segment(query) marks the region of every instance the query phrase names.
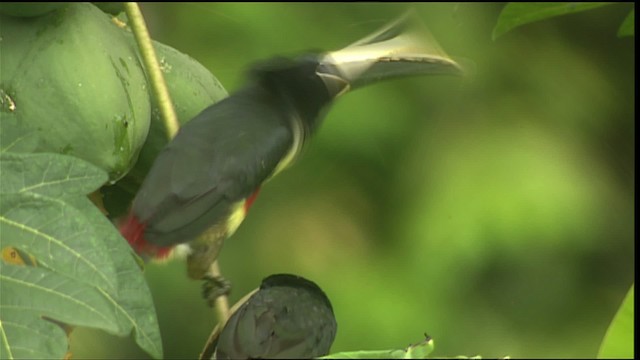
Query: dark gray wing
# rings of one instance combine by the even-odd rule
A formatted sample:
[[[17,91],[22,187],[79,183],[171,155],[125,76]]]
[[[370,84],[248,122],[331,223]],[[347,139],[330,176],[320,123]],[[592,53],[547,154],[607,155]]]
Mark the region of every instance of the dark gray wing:
[[[147,223],[145,237],[147,241],[160,246],[167,246],[188,241],[227,216],[232,205],[252,194],[273,171],[292,146],[293,136],[290,124],[291,114],[286,113],[287,107],[279,106],[277,97],[259,86],[255,85],[246,88],[206,109],[185,125],[163,151],[159,154],[134,201],[133,211],[140,221]]]
[[[216,359],[285,358],[313,358],[328,354],[336,332],[336,322],[332,311],[324,303],[304,289],[297,289],[289,287],[276,287],[261,290],[255,294],[237,311],[233,314],[221,333],[217,344]]]

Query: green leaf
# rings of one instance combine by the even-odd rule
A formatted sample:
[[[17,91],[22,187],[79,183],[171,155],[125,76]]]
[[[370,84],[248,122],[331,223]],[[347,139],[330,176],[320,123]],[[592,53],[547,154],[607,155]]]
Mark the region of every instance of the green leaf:
[[[425,359],[433,350],[434,345],[432,339],[427,336],[424,340],[416,344],[411,345],[404,349],[382,350],[368,350],[362,351],[342,352],[328,355],[320,358],[321,359]]]
[[[12,194],[3,193],[0,205],[0,229],[3,247],[11,246],[35,257],[38,264],[83,283],[114,292],[116,286],[116,274],[112,262],[105,255],[108,251],[104,241],[81,211],[61,200],[30,193]]]
[[[0,322],[2,326],[0,328],[0,358],[5,359],[63,359],[67,348],[65,331],[59,326],[52,322],[44,320],[38,316],[34,316],[16,311],[5,310],[0,303]],[[0,277],[0,288],[5,292],[4,280]],[[4,277],[4,269],[2,275]]]
[[[636,9],[632,9],[631,11],[624,20],[619,29],[617,35],[618,37],[629,36],[634,36],[634,28],[635,24],[634,17],[634,10]]]
[[[52,197],[58,197],[66,195],[85,195],[94,191],[107,181],[108,177],[104,171],[85,161],[71,156],[49,153],[23,154],[1,153],[0,158],[0,193],[15,193],[32,192]]]
[[[152,296],[140,267],[136,261],[130,247],[101,212],[86,198],[75,198],[72,203],[79,209],[84,209],[84,213],[95,228],[98,233],[103,234],[103,239],[108,249],[106,256],[112,260],[116,271],[116,278],[118,286],[115,292],[109,292],[104,294],[112,303],[116,310],[116,320],[119,325],[120,335],[129,334],[133,329],[134,338],[140,347],[155,358],[163,358],[163,353],[160,332]]]
[[[12,246],[35,257],[38,263],[81,282],[86,282],[106,290],[115,290],[115,271],[112,263],[104,255],[107,251],[105,244],[81,212],[57,197],[72,195],[84,195],[98,188],[107,178],[105,172],[82,160],[68,156],[56,154],[21,154],[1,153],[0,158],[0,191],[2,198],[0,205],[0,229],[2,233],[3,247]]]
[[[0,358],[63,358],[65,354],[66,333],[54,322],[47,321],[44,317],[66,324],[93,327],[113,332],[117,331],[118,326],[114,319],[114,308],[96,287],[86,284],[79,283],[73,279],[56,273],[48,269],[36,267],[8,265],[0,262],[0,324]]]
[[[111,15],[116,16],[123,12],[124,10],[124,3],[122,2],[93,2],[91,3],[100,9],[104,12]]]
[[[613,4],[609,2],[538,2],[528,3],[510,2],[505,6],[500,14],[492,36],[493,40],[507,32],[515,28],[525,24],[558,16],[579,12]]]
[[[599,351],[598,358],[634,358],[634,285],[632,285],[611,323],[604,338]]]
[[[31,152],[35,151],[39,143],[39,139],[35,131],[28,130],[18,125],[16,119],[7,117],[3,117],[0,123],[0,153],[9,152]],[[10,99],[6,93],[0,88],[0,113],[2,110],[2,105]]]
[[[158,323],[150,291],[131,249],[112,224],[91,202],[85,195],[100,187],[108,178],[105,172],[86,162],[70,156],[55,154],[17,154],[6,152],[0,154],[0,232],[2,236],[2,248],[11,247],[28,258],[32,256],[37,270],[64,280],[69,293],[90,291],[100,296],[96,306],[105,302],[110,310],[108,317],[109,325],[75,321],[74,308],[57,307],[45,314],[38,310],[36,315],[25,316],[19,311],[4,306],[0,331],[3,351],[21,357],[46,357],[62,358],[67,347],[66,336],[54,323],[42,321],[41,314],[68,324],[91,326],[122,336],[133,334],[138,344],[154,358],[161,358],[163,353]],[[26,287],[10,289],[26,305],[33,296],[37,302],[47,299],[40,293],[28,292]],[[31,339],[30,333],[41,333],[48,335]],[[29,271],[33,266],[21,266],[18,271]],[[8,321],[12,326],[8,327],[3,321]],[[13,320],[4,320],[10,315]]]

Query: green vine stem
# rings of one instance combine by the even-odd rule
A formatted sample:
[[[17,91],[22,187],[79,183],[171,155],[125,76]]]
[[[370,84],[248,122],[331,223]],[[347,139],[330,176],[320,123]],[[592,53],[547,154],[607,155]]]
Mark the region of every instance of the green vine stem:
[[[175,136],[180,126],[162,73],[152,43],[144,18],[137,3],[135,2],[125,2],[124,6],[127,17],[141,54],[143,62],[148,74],[153,96],[156,98],[165,127],[168,138],[171,139]],[[227,296],[219,296],[215,301],[214,306],[219,323],[224,323],[229,315],[229,308]],[[209,270],[209,274],[215,277],[220,277],[221,273],[217,260],[211,266]]]
[[[152,43],[144,18],[137,3],[135,2],[125,2],[124,6],[127,17],[141,54],[143,62],[148,74],[153,96],[155,97],[158,102],[160,113],[165,125],[166,132],[169,140],[173,138],[177,132],[180,126],[159,64]]]

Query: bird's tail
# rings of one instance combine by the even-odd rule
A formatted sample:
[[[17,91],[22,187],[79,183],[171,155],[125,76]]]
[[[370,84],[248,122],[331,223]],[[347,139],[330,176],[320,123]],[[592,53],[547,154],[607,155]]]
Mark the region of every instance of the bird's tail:
[[[409,11],[399,18],[376,32],[339,50],[327,53],[320,61],[321,66],[318,72],[339,77],[348,82],[350,89],[361,87],[374,82],[387,79],[411,75],[432,74],[449,74],[460,75],[464,73],[461,66],[447,55],[413,11]]]
[[[146,260],[149,257],[159,259],[167,258],[171,252],[171,247],[159,247],[149,243],[144,237],[144,231],[146,227],[146,224],[139,221],[137,217],[133,213],[129,213],[125,218],[120,221],[118,226],[121,234],[135,251]]]

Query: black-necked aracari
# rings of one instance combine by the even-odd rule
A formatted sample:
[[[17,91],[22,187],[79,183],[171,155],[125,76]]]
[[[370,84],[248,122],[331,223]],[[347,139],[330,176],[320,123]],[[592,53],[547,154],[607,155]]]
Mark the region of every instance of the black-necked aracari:
[[[350,90],[386,79],[419,74],[461,74],[461,67],[443,52],[414,14],[408,13],[375,33],[338,51],[304,55],[294,59],[276,58],[257,64],[251,69],[248,84],[227,98],[207,108],[181,128],[175,137],[159,154],[135,197],[129,214],[120,225],[121,232],[137,252],[148,257],[165,257],[176,244],[187,250],[188,276],[198,279],[205,277],[210,265],[217,257],[224,239],[232,234],[243,220],[263,183],[289,165],[299,155],[304,144],[316,130],[324,113],[333,100]]]
[[[222,359],[255,359],[286,358],[307,359],[328,355],[336,334],[337,324],[329,298],[315,283],[299,276],[288,274],[277,274],[265,278],[258,289],[253,291],[240,300],[232,307],[230,317],[226,323],[214,329],[201,358]]]

